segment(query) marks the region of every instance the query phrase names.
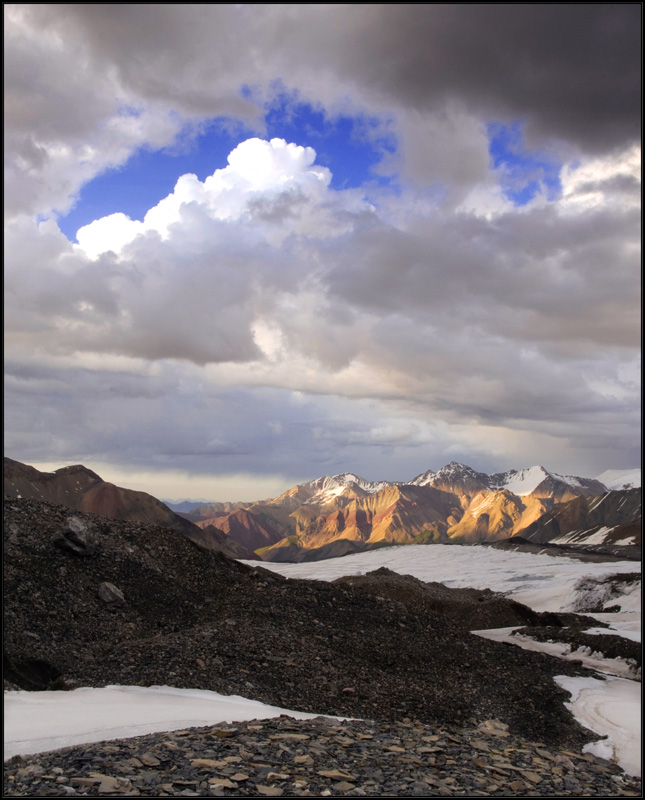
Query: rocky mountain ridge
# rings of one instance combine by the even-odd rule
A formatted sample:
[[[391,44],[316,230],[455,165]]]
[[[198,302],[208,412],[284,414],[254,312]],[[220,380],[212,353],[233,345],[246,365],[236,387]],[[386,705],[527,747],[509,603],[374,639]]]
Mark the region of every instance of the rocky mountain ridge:
[[[257,544],[256,554],[264,560],[295,561],[318,559],[391,543],[469,543],[499,540],[517,535],[557,505],[579,498],[591,498],[607,493],[607,488],[597,480],[557,474],[539,466],[489,475],[452,461],[437,471],[428,470],[407,483],[368,481],[352,473],[328,476],[292,487],[277,498],[245,505],[246,519],[262,526],[262,539],[246,536],[245,545]],[[185,516],[199,525],[211,524],[225,530],[232,516],[224,511],[209,517],[210,506],[196,509]]]
[[[3,490],[5,498],[30,499],[61,505],[74,510],[94,514],[111,519],[131,521],[157,525],[180,532],[203,547],[223,552],[235,558],[254,558],[253,553],[220,530],[211,525],[201,527],[194,524],[184,516],[174,512],[156,498],[146,493],[119,487],[105,481],[91,470],[81,465],[70,465],[48,473],[4,456],[3,469]]]
[[[425,471],[408,483],[366,480],[353,473],[325,476],[293,487],[275,498],[251,503],[207,503],[185,513],[176,513],[151,495],[114,486],[80,464],[45,473],[5,457],[4,468],[4,496],[38,499],[111,518],[156,524],[177,530],[203,547],[218,550],[236,558],[288,561],[318,560],[391,544],[496,542],[516,535],[541,544],[565,536],[567,546],[599,546],[640,548],[640,489],[633,489],[628,503],[611,500],[617,493],[595,480],[560,475],[539,467],[486,475],[454,461],[437,471]]]

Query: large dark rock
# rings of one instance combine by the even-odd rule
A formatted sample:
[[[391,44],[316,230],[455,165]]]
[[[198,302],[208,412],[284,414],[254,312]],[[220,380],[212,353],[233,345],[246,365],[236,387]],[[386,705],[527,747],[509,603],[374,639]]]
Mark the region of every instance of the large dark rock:
[[[64,526],[54,540],[54,544],[59,548],[70,552],[79,556],[90,556],[94,554],[100,546],[100,540],[94,531],[94,527],[92,523],[75,516],[66,519]]]

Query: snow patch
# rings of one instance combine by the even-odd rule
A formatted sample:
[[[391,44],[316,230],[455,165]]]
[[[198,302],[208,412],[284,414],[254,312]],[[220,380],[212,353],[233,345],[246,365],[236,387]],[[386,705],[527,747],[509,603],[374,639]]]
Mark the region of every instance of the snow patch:
[[[5,726],[4,761],[17,754],[24,755],[48,751],[78,744],[139,736],[150,733],[219,724],[229,722],[272,718],[283,714],[299,719],[312,719],[316,714],[287,710],[237,696],[225,696],[208,690],[180,689],[166,686],[144,687],[111,685],[103,689],[81,688],[66,692],[55,691],[33,692],[21,691],[4,693]]]
[[[631,775],[641,777],[641,761],[640,736],[634,733],[640,730],[640,708],[641,696],[640,685],[632,681],[616,678],[599,679],[562,676],[556,676],[555,680],[559,686],[571,694],[571,701],[565,704],[572,712],[575,718],[585,727],[606,738],[603,742],[586,745],[582,752],[590,752],[605,758],[616,760],[623,770]]]

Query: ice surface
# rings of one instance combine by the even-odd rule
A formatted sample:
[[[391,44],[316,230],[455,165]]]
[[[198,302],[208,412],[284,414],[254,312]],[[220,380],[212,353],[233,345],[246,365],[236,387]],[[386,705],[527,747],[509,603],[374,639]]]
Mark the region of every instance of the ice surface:
[[[616,613],[595,613],[587,615],[596,619],[609,625],[609,629],[597,628],[590,629],[586,632],[591,634],[606,632],[613,633],[637,642],[641,642],[641,621],[640,608],[636,611],[631,611]],[[637,591],[637,596],[640,602],[641,593]]]

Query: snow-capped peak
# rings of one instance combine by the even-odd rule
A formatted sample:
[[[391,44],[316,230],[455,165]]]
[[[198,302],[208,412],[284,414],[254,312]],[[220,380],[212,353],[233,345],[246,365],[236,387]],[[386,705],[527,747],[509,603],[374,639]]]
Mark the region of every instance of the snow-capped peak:
[[[436,473],[436,477],[449,478],[460,477],[466,475],[472,476],[477,474],[473,469],[468,466],[452,460],[450,463],[444,466]]]
[[[637,488],[641,488],[641,468],[624,470],[606,470],[601,475],[597,476],[596,480],[602,483],[610,490],[615,490]]]
[[[409,482],[409,484],[423,486],[431,483],[434,478],[436,474],[433,470],[427,470],[427,471],[417,476]]]
[[[440,481],[456,481],[466,478],[481,478],[481,475],[468,466],[457,462],[453,461],[441,468],[436,472],[429,470],[419,475],[410,482],[410,484],[422,486],[425,485],[433,485]]]
[[[372,482],[365,479],[352,473],[342,473],[334,476],[325,476],[317,481],[319,488],[315,495],[311,498],[310,502],[319,503],[327,502],[343,493],[347,487],[354,485],[366,492],[370,494],[392,485],[386,481]]]
[[[552,474],[541,466],[537,465],[529,468],[518,470],[513,470],[503,473],[499,473],[491,476],[490,484],[490,488],[494,490],[506,490],[518,496],[524,496],[532,493],[537,487],[541,483]]]

